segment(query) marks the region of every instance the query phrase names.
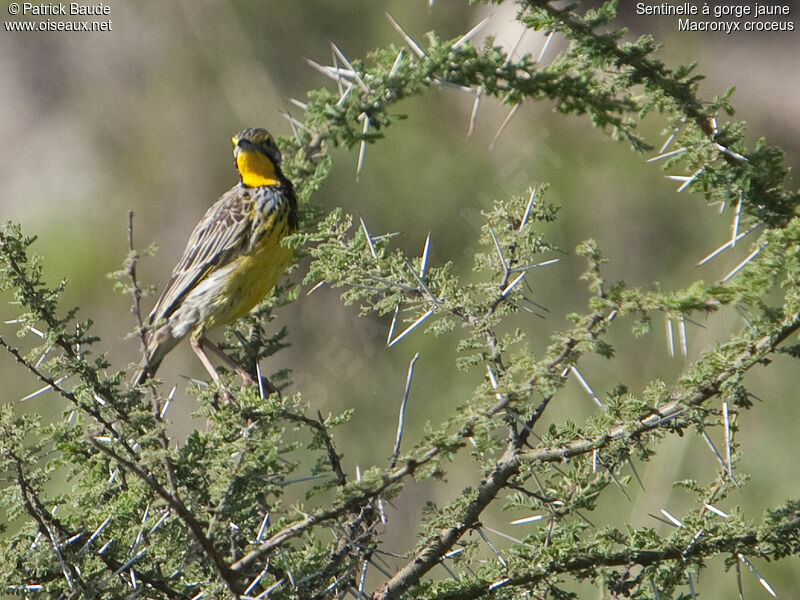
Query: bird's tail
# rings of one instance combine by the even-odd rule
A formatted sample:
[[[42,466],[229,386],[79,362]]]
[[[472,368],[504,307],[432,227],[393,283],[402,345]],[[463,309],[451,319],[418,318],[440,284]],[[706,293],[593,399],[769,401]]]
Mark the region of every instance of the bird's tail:
[[[161,360],[154,361],[148,356],[147,358],[142,360],[140,363],[136,373],[131,381],[131,387],[142,385],[146,380],[154,377],[157,370],[160,365]]]
[[[168,335],[163,335],[150,340],[146,353],[139,365],[136,373],[131,381],[131,387],[141,385],[148,379],[154,377],[157,370],[166,354],[174,348],[181,339]]]

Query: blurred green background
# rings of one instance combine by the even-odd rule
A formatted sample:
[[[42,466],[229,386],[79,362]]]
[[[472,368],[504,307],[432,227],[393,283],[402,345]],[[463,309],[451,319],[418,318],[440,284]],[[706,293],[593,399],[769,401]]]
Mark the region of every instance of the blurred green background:
[[[37,233],[49,280],[70,279],[63,305],[80,305],[80,316],[91,317],[113,364],[126,365],[139,359],[128,298],[115,293],[105,274],[119,267],[126,253],[127,210],[135,211],[134,236],[139,249],[155,241],[160,252],[139,265],[140,280],[162,287],[198,217],[235,181],[229,138],[243,126],[264,126],[280,136],[291,133],[279,110],[301,114],[287,99],[304,99],[307,90],[334,84],[306,65],[304,57],[330,64],[330,40],[352,59],[400,39],[383,14],[387,10],[418,41],[433,29],[443,38],[456,37],[489,14],[493,17],[484,32],[509,49],[521,33],[512,3],[493,8],[451,0],[340,1],[202,0],[110,2],[112,31],[99,33],[0,32],[0,218],[20,222],[27,233]],[[696,279],[719,279],[748,253],[748,242],[699,269],[694,263],[730,237],[731,211],[721,217],[697,195],[680,194],[659,168],[593,129],[585,118],[557,116],[548,103],[522,106],[492,149],[488,148],[509,109],[484,98],[472,137],[466,136],[473,96],[445,87],[399,104],[395,110],[410,117],[385,131],[386,138],[368,148],[361,180],[355,178],[357,148],[334,152],[334,171],[313,201],[362,216],[373,234],[400,230],[397,245],[412,253],[421,252],[427,233],[432,233],[432,264],[453,260],[459,273],[468,274],[482,210],[494,199],[525,193],[530,184],[551,183],[548,200],[563,206],[559,221],[548,229],[548,236],[567,252],[558,265],[539,270],[530,279],[535,300],[551,309],[548,318],[522,321],[537,350],[543,348],[551,331],[567,326],[563,315],[586,305],[587,292],[577,277],[584,265],[571,251],[580,241],[594,236],[609,259],[606,276],[634,285],[679,288]],[[342,306],[336,293],[324,288],[280,311],[275,325],[288,324],[291,347],[263,366],[269,371],[289,365],[296,390],[324,414],[355,406],[354,420],[338,433],[348,470],[380,464],[390,453],[409,358],[420,351],[409,407],[407,440],[465,400],[484,373],[459,374],[453,366],[455,334],[432,340],[418,330],[390,351],[384,348],[389,319],[357,318],[358,308]],[[789,166],[800,161],[800,44],[797,33],[724,35],[679,33],[671,17],[636,17],[633,3],[625,3],[619,20],[635,34],[652,33],[665,45],[664,58],[671,66],[698,60],[707,100],[736,84],[736,117],[748,121],[751,140],[763,135],[787,151]],[[796,397],[800,376],[789,360],[749,377],[750,388],[764,403],[739,417],[744,457],[739,470],[752,474],[752,483],[722,505],[728,511],[738,504],[751,516],[799,492],[795,434],[800,412]],[[670,487],[680,477],[712,478],[718,463],[700,439],[669,439],[656,460],[638,467],[648,491],[631,486],[632,504],[612,489],[594,522],[663,527],[647,515],[664,508],[677,515],[690,507],[690,497]],[[620,323],[612,335],[620,360],[586,359],[580,371],[601,397],[620,381],[636,392],[655,377],[674,378],[686,361],[668,355],[663,322],[657,321],[652,335],[632,342],[629,323]],[[387,534],[389,548],[402,551],[412,543],[419,507],[427,496],[446,502],[477,476],[466,460],[451,473],[447,484],[411,485],[395,503]],[[159,374],[180,390],[170,413],[178,437],[196,425],[182,375],[205,375],[185,343],[168,357]],[[688,360],[743,322],[735,311],[725,311],[688,326]],[[0,356],[3,401],[15,402],[39,386],[5,356]],[[572,379],[551,418],[581,421],[596,409],[586,394]],[[800,582],[796,558],[761,570],[783,598]],[[704,574],[705,597],[732,597],[736,580],[719,563]],[[19,407],[57,417],[63,407],[53,395],[44,394]],[[544,39],[529,31],[517,52],[539,55]],[[664,124],[654,119],[641,127],[651,142],[660,147]],[[508,532],[511,515],[492,513],[486,523]],[[744,577],[751,598],[764,594],[753,577]],[[542,59],[545,63],[564,43],[557,38]],[[2,321],[15,317],[15,308],[3,303]],[[10,336],[14,326],[0,325],[3,336]],[[11,20],[3,1],[2,19]]]

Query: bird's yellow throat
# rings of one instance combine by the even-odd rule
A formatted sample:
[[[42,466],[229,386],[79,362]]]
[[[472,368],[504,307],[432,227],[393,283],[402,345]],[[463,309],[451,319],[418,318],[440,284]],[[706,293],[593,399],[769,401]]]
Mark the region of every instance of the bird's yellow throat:
[[[260,152],[253,152],[239,151],[236,157],[236,164],[244,184],[251,187],[255,187],[276,185],[280,184],[280,180],[277,178],[275,166],[269,158]]]

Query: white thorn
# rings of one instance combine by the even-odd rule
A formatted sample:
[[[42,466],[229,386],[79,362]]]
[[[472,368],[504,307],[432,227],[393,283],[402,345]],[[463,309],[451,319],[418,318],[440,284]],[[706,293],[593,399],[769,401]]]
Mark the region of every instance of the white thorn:
[[[422,279],[425,277],[427,265],[429,249],[430,245],[430,231],[427,236],[422,256],[420,260],[419,278]]]
[[[341,76],[343,75],[343,71],[337,67],[330,67],[324,66],[311,59],[307,58],[305,60],[308,65],[322,74],[329,78],[341,83]]]
[[[19,401],[22,402],[32,399],[54,388],[51,384],[43,387],[20,399]],[[63,376],[55,381],[54,384],[58,385],[68,378],[68,376]]]
[[[727,467],[729,474],[732,473],[731,442],[730,420],[727,402],[723,401],[722,406],[724,425],[724,435],[726,450],[726,457]]]
[[[711,439],[708,435],[706,431],[702,430],[701,434],[704,440],[707,444],[717,459],[721,466],[724,472],[725,472],[730,476],[732,481],[737,488],[739,487],[738,483],[734,477],[725,460],[716,447]]]
[[[508,66],[513,58],[514,53],[516,52],[524,37],[527,31],[527,26],[526,28],[523,24],[523,28],[515,43],[511,49],[508,53],[504,62],[503,67]]]
[[[745,564],[748,568],[757,578],[759,582],[770,595],[776,598],[778,597],[775,592],[770,585],[766,580],[756,569],[748,559],[741,553],[737,553],[738,558]]]
[[[732,240],[728,240],[727,242],[713,251],[698,262],[696,266],[700,266],[708,262],[717,256],[721,253],[728,248],[733,246]],[[747,231],[740,234],[735,238],[737,242],[749,234],[757,229],[760,225],[756,224]]]
[[[338,70],[339,66],[336,54],[331,47],[331,53],[333,66]],[[341,78],[337,78],[337,87],[340,97],[343,93],[343,88]]]
[[[715,142],[715,147],[722,153],[727,156],[732,158],[740,162],[748,162],[748,159],[744,156],[733,151]]]
[[[398,304],[395,309],[390,326],[387,337],[386,343],[389,344],[392,338],[392,336],[395,330],[396,325],[399,312],[400,305]]]
[[[681,348],[684,358],[688,357],[687,337],[686,330],[686,324],[685,320],[682,315],[679,321],[679,329]]]
[[[365,559],[363,566],[359,584],[358,593],[357,597],[359,598],[365,597],[364,590],[369,562]]]
[[[110,516],[102,522],[77,552],[79,557],[97,538],[103,530],[110,522],[112,517]]]
[[[520,274],[505,287],[501,292],[501,297],[504,297],[508,295],[526,275],[528,273],[524,272]]]
[[[350,71],[352,71],[355,81],[364,92],[370,91],[358,73],[353,67],[349,60],[345,56],[333,42],[329,42],[333,51]]]
[[[526,224],[528,219],[536,197],[537,191],[536,187],[532,191],[524,213],[518,229],[520,232]]]
[[[453,44],[452,49],[457,50],[470,40],[476,34],[487,24],[493,15],[490,15],[482,20]]]
[[[425,320],[433,314],[435,308],[431,308],[391,341],[388,343],[387,347],[392,347],[405,337]]]
[[[487,371],[490,382],[492,388],[496,390],[498,387],[498,383],[496,377],[494,373],[489,365],[487,365]],[[495,396],[498,401],[502,401],[503,397],[501,393],[496,393]]]
[[[520,525],[529,523],[539,521],[546,517],[543,515],[534,515],[522,518],[514,520],[509,523],[512,525]]]
[[[425,53],[419,45],[409,36],[391,16],[387,11],[386,16],[389,21],[398,33],[402,36],[404,40],[409,46],[414,53],[420,58],[424,57]]]
[[[508,266],[498,239],[493,229],[490,224],[489,230],[495,245],[495,247],[500,258],[503,269],[506,274],[508,271]]]
[[[387,518],[385,512],[383,499],[379,497],[378,500],[378,505],[380,517],[382,524],[386,524],[387,520]]]
[[[726,519],[729,518],[729,515],[721,510],[707,503],[703,505],[710,511]]]
[[[324,285],[325,281],[321,280],[313,286],[307,293],[306,296],[310,295],[315,291]]]
[[[503,122],[489,145],[489,150],[492,150],[495,144],[504,130],[507,125],[515,114],[521,104],[515,104],[511,109],[509,113]]]
[[[497,389],[498,387],[498,383],[496,377],[494,373],[489,365],[487,365],[487,373],[490,380],[490,383],[493,389]]]
[[[467,135],[469,138],[473,134],[478,112],[480,105],[481,98],[483,94],[482,88],[477,88],[475,92],[475,97],[471,111]]]
[[[38,369],[44,361],[49,354],[52,349],[52,347],[48,347],[42,354],[35,364],[34,367]]]
[[[270,518],[270,514],[271,513],[267,512],[261,522],[257,536],[256,541],[257,543],[261,541],[264,533],[269,523]]]
[[[399,455],[405,424],[405,417],[406,411],[415,364],[419,358],[419,353],[416,353],[409,364],[402,402],[399,411],[395,442],[392,455],[392,464],[390,468],[393,468]]]
[[[654,162],[674,156],[687,151],[687,148],[681,148],[676,150],[664,153],[661,153],[647,160],[646,163],[650,163]]]
[[[159,419],[162,420],[164,419],[175,395],[177,387],[174,385],[167,398],[167,399],[161,409],[159,415]]]
[[[271,565],[267,563],[263,570],[253,579],[245,590],[245,594],[249,594],[256,586],[261,581],[263,577],[267,572]]]
[[[516,537],[510,535],[503,532],[490,527],[484,524],[483,528],[497,536],[507,539],[515,543],[520,544],[526,544],[522,540]],[[527,545],[532,548],[534,546]]]
[[[306,131],[309,131],[307,127],[300,121],[294,117],[289,113],[285,111],[279,111],[279,114],[288,121],[293,131],[295,137],[299,142],[300,138],[298,129],[302,129]]]
[[[670,513],[664,509],[663,508],[659,510],[669,521],[677,527],[679,527],[679,528],[683,526],[682,522]]]
[[[536,268],[553,265],[561,261],[557,258],[555,259],[551,259],[530,265],[513,267],[509,269],[509,272],[515,272],[528,271]]]
[[[742,195],[740,192],[735,212],[734,219],[732,226],[731,247],[735,247],[738,235],[742,205]]]
[[[374,259],[377,260],[378,258],[376,250],[371,236],[362,217],[359,217],[362,228],[366,237],[367,243],[372,254]]]
[[[651,588],[653,591],[654,600],[661,600],[661,597],[657,586],[654,580],[651,578],[650,580]]]
[[[668,346],[668,349],[670,357],[674,357],[674,347],[673,324],[671,318],[667,317],[666,320],[666,334]]]
[[[687,573],[687,580],[689,585],[690,591],[692,598],[692,600],[697,600],[697,597],[693,581],[691,574]]]
[[[256,361],[256,372],[258,380],[259,394],[262,401],[265,397],[263,383],[263,379],[261,373],[260,364]]]
[[[164,522],[170,515],[170,511],[166,509],[161,516],[153,526],[150,531],[150,534],[154,533]]]
[[[492,591],[501,587],[510,581],[510,579],[508,578],[503,578],[501,579],[496,581],[491,584],[487,590]]]
[[[389,73],[389,77],[390,77],[396,74],[397,70],[402,63],[404,56],[404,50],[401,48],[391,68]]]
[[[678,194],[682,192],[703,172],[704,168],[701,167],[690,176],[679,176],[671,175],[665,176],[669,179],[683,182],[681,186],[677,190]]]
[[[368,132],[370,123],[369,119],[363,112],[364,116],[363,133],[364,139],[361,140],[359,151],[358,158],[356,173],[356,178],[357,180],[363,168],[365,158],[366,150],[366,136]]]
[[[552,41],[553,37],[553,32],[549,32],[545,37],[545,42],[540,52],[536,62],[541,62],[543,57]]]
[[[602,403],[596,395],[592,389],[581,375],[576,367],[570,367],[571,371],[575,376],[578,380],[581,385],[590,396],[592,399],[600,408],[605,409]]]
[[[490,549],[497,557],[498,559],[504,567],[508,565],[502,555],[484,532],[482,527],[478,526],[475,529],[475,530],[487,545]]]
[[[720,281],[726,282],[730,279],[743,268],[745,267],[747,263],[757,256],[764,247],[764,244],[752,252],[732,270]]]
[[[339,99],[336,104],[336,106],[341,106],[347,98],[352,90],[355,86],[351,85],[348,85],[347,87],[341,95]]]
[[[471,87],[455,83],[445,80],[437,78],[433,78],[433,82],[437,85],[444,87],[452,88],[469,94],[473,94],[475,90]]]

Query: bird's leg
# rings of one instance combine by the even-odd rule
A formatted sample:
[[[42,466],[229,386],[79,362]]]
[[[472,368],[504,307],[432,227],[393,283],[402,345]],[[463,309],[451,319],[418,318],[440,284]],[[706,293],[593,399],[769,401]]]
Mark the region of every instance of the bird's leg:
[[[204,343],[207,343],[207,339],[190,336],[190,343],[193,350],[200,360],[205,368],[217,385],[221,387],[220,377],[203,347]]]
[[[245,385],[254,385],[257,383],[250,373],[249,373],[224,352],[214,343],[206,338],[203,338],[202,342],[206,346],[216,354],[217,354],[222,361],[230,368],[236,371],[238,375],[242,378]]]
[[[257,381],[251,374],[238,364],[225,353],[215,344],[206,338],[203,338],[203,344],[216,353],[225,364],[236,371],[242,379],[245,385],[257,385]],[[277,392],[280,396],[280,391],[268,378],[261,376],[263,389],[269,394]]]
[[[225,399],[230,402],[235,401],[232,395],[222,384],[219,375],[203,347],[204,344],[211,344],[206,338],[192,336],[190,338],[190,343],[192,348],[210,375],[222,392]]]

